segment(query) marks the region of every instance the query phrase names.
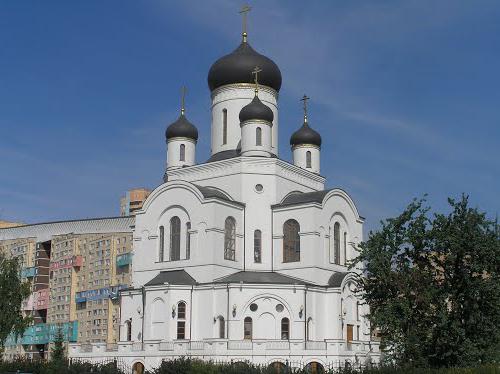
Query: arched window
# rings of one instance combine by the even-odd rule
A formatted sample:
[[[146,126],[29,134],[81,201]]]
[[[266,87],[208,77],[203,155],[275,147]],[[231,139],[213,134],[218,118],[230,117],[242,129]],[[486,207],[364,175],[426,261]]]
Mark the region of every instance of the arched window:
[[[178,216],[173,216],[170,221],[170,260],[175,261],[180,260],[180,240],[181,222]]]
[[[262,146],[262,129],[259,127],[257,127],[256,130],[256,146]]]
[[[311,153],[312,152],[308,151],[306,153],[306,168],[311,168],[312,166]]]
[[[224,317],[220,316],[218,317],[219,327],[219,337],[220,339],[224,339],[225,337],[225,322]]]
[[[347,234],[348,233],[344,232],[343,237],[343,245],[344,265],[347,265],[348,258],[347,257]]]
[[[290,336],[289,331],[290,333],[290,328],[289,319],[287,318],[282,318],[281,323],[281,339],[284,340],[289,340]]]
[[[165,242],[164,233],[164,226],[160,226],[159,231],[159,260],[160,262],[164,260],[164,240]]]
[[[334,263],[336,264],[340,264],[340,225],[337,221],[334,225]]]
[[[227,144],[227,109],[223,109],[222,113],[223,115],[223,124],[222,133],[223,131],[222,138],[222,143],[223,145]]]
[[[126,337],[126,341],[131,341],[132,339],[132,324],[131,320],[127,320],[125,321]]]
[[[186,303],[182,301],[178,303],[177,308],[177,339],[185,339],[186,337],[185,325],[186,323]]]
[[[254,233],[254,262],[259,263],[261,263],[261,254],[262,238],[262,234],[260,230],[255,230]]]
[[[190,237],[191,224],[192,223],[188,222],[186,224],[186,259],[190,259],[191,242]]]
[[[290,219],[285,222],[283,228],[283,232],[284,236],[283,241],[283,262],[293,262],[300,261],[300,235],[299,237],[300,225],[296,220]]]
[[[236,233],[236,223],[234,217],[227,217],[225,221],[224,249],[224,259],[229,260],[235,260],[235,255]]]
[[[253,327],[252,318],[250,317],[246,317],[244,320],[244,339],[249,340],[253,339],[252,338],[252,333]]]
[[[182,144],[180,146],[180,161],[185,161],[185,146],[186,145]]]

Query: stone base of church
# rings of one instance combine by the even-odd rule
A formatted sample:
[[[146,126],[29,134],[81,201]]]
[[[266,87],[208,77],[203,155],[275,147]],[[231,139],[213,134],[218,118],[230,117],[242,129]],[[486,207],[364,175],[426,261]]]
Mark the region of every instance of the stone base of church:
[[[69,357],[74,360],[90,361],[95,363],[116,361],[123,369],[132,368],[138,361],[148,370],[159,366],[163,360],[169,360],[182,357],[186,357],[219,363],[224,362],[249,362],[259,365],[269,365],[275,363],[281,363],[294,368],[301,368],[311,363],[320,364],[324,369],[350,366],[355,367],[362,367],[373,364],[377,364],[380,360],[379,342],[355,341],[348,343],[343,340],[309,341],[285,340],[246,340],[238,341],[223,339],[210,339],[212,340],[196,341],[180,340],[170,341],[122,342],[111,345],[104,343],[95,343],[91,345],[77,344],[69,344]]]

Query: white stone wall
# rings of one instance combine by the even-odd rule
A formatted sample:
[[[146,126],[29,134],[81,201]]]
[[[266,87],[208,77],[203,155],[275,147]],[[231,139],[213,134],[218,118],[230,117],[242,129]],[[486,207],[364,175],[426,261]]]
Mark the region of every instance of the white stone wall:
[[[304,144],[306,145],[298,145],[292,148],[293,163],[297,166],[311,171],[318,174],[320,173],[320,148],[316,146],[312,145]],[[311,158],[311,167],[307,167],[307,152],[310,152]]]
[[[169,140],[167,144],[167,170],[175,168],[179,168],[187,166],[191,166],[196,163],[195,154],[196,142],[192,139],[176,137]],[[184,161],[180,161],[180,149],[183,144],[185,148],[184,154],[185,156]]]

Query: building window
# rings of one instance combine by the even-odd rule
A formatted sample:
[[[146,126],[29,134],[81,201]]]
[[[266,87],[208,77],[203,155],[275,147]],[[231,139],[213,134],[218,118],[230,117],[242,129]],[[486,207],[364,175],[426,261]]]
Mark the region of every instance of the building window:
[[[126,340],[129,341],[133,340],[132,339],[132,325],[131,320],[127,320],[128,321],[125,321],[126,336]]]
[[[262,239],[262,235],[260,230],[255,230],[254,233],[254,262],[259,263],[261,263],[261,253]]]
[[[220,339],[224,339],[225,337],[225,322],[224,317],[220,316],[218,317],[219,327],[219,337]]]
[[[343,245],[344,265],[347,265],[347,260],[348,262],[347,255],[347,234],[348,233],[344,232],[343,237]]]
[[[185,146],[186,145],[182,144],[180,146],[180,161],[185,161]]]
[[[178,303],[177,308],[177,339],[185,339],[186,337],[185,329],[186,311],[186,303],[182,301]]]
[[[307,151],[306,154],[306,168],[311,168],[312,166],[311,156],[311,152],[309,151]]]
[[[281,339],[284,340],[289,340],[289,334],[290,328],[289,319],[287,318],[283,318],[281,321]]]
[[[223,130],[222,139],[222,143],[223,145],[227,144],[227,109],[223,109],[222,114],[223,112],[223,127],[222,132]]]
[[[252,332],[253,328],[252,323],[252,318],[250,317],[246,317],[244,320],[244,339],[247,340],[251,340],[252,338]]]
[[[170,219],[170,260],[175,261],[180,260],[180,239],[181,223],[179,217],[175,216]]]
[[[334,263],[336,264],[340,264],[340,225],[337,221],[334,225]]]
[[[257,127],[256,130],[256,146],[262,146],[262,129],[259,127]]]
[[[295,220],[291,219],[286,221],[283,227],[283,232],[284,236],[283,241],[283,262],[293,262],[300,261],[300,238],[299,234],[300,228],[299,223]]]
[[[228,217],[225,221],[224,249],[224,259],[229,260],[235,260],[235,255],[236,233],[236,223],[234,217]]]
[[[159,240],[159,260],[160,262],[164,260],[164,226],[160,226],[159,231],[160,229]]]
[[[191,242],[190,237],[191,224],[192,223],[188,222],[186,224],[186,259],[190,259]]]

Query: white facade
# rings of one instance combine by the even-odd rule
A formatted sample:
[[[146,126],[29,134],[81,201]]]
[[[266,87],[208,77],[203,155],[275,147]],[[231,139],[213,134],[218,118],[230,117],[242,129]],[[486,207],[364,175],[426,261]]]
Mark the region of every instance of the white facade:
[[[297,145],[292,148],[293,163],[297,166],[311,171],[318,174],[320,173],[320,147],[310,144],[304,144],[300,145]]]
[[[196,141],[192,139],[180,137],[170,139],[167,143],[167,170],[189,166],[191,166],[195,164]]]
[[[341,189],[325,190],[325,179],[319,175],[319,147],[295,147],[293,151],[294,165],[270,155],[277,155],[278,118],[277,91],[261,85],[258,98],[274,112],[273,125],[264,124],[272,134],[272,140],[262,146],[269,152],[256,153],[248,152],[252,147],[244,143],[238,115],[241,109],[253,99],[255,89],[249,84],[233,84],[220,87],[212,91],[212,154],[239,149],[243,152],[235,157],[179,168],[173,163],[170,148],[166,182],[152,192],[136,215],[134,238],[133,288],[121,293],[120,341],[116,352],[103,345],[84,346],[71,345],[70,357],[96,361],[119,356],[131,365],[139,361],[148,368],[158,366],[162,360],[183,356],[226,361],[250,361],[260,364],[288,361],[291,366],[303,366],[314,361],[324,367],[379,361],[378,344],[371,341],[370,327],[366,315],[369,309],[354,295],[354,280],[361,269],[348,270],[345,263],[356,256],[356,249],[362,238],[363,220],[350,196]],[[248,127],[253,142],[256,123],[249,121],[241,127]],[[312,151],[311,168],[306,163],[306,151]]]

